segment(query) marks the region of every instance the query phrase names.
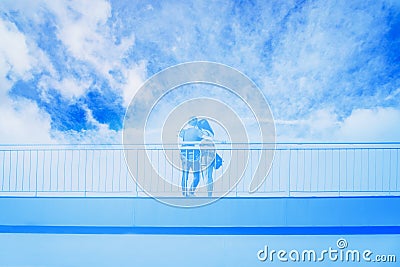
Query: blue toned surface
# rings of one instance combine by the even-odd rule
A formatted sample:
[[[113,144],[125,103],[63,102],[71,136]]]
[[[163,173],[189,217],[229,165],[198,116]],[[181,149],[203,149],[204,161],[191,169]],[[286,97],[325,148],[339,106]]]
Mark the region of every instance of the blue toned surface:
[[[263,226],[291,227],[340,226],[400,226],[400,215],[397,211],[400,204],[400,197],[366,197],[284,198],[223,198],[211,205],[197,208],[179,208],[168,206],[150,198],[29,198],[2,197],[0,201],[0,225],[89,226],[117,226],[184,227]]]
[[[0,266],[130,266],[260,266],[320,266],[396,266],[396,263],[346,262],[325,260],[319,263],[301,262],[279,262],[276,258],[272,261],[261,262],[257,258],[257,252],[267,245],[272,249],[298,250],[311,249],[318,251],[331,247],[335,248],[338,238],[346,238],[350,249],[370,250],[377,254],[386,255],[398,253],[400,246],[400,240],[399,235],[382,235],[334,236],[330,235],[316,236],[286,236],[278,235],[240,236],[168,235],[68,235],[58,234],[54,235],[42,234],[0,234],[0,243],[4,245],[0,251]]]
[[[376,255],[395,255],[400,249],[400,215],[396,212],[400,202],[400,197],[382,197],[270,198],[223,198],[211,205],[191,209],[171,207],[150,198],[60,198],[2,197],[0,201],[0,243],[3,247],[0,251],[0,266],[180,266],[263,266],[267,265],[282,266],[310,266],[310,262],[281,262],[276,259],[262,262],[257,257],[257,252],[268,246],[270,250],[314,250],[318,253],[331,247],[336,248],[337,240],[344,238],[349,245],[348,249],[370,250]],[[331,261],[327,258],[323,261],[324,266],[388,266],[388,263],[354,262]]]

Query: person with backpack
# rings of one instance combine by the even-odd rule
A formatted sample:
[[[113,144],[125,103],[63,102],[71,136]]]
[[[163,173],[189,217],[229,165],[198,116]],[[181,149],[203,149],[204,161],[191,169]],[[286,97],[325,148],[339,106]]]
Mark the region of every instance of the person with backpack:
[[[181,150],[180,155],[182,163],[182,192],[183,196],[193,196],[200,180],[200,171],[202,176],[203,180],[207,177],[207,192],[209,197],[211,197],[213,192],[213,177],[214,169],[218,169],[222,164],[222,159],[218,153],[216,153],[215,146],[213,142],[214,132],[208,121],[205,119],[199,119],[193,116],[188,122],[186,127],[181,130],[179,135],[183,142],[181,146]],[[187,185],[190,171],[192,171],[194,176],[192,184],[188,191]],[[197,144],[200,148],[195,148]]]
[[[200,119],[197,123],[198,128],[203,132],[203,138],[200,149],[201,155],[201,170],[203,181],[206,175],[207,179],[207,189],[208,197],[212,197],[213,189],[213,176],[214,170],[216,166],[216,157],[217,155],[213,141],[214,137],[214,132],[208,121],[205,119]]]

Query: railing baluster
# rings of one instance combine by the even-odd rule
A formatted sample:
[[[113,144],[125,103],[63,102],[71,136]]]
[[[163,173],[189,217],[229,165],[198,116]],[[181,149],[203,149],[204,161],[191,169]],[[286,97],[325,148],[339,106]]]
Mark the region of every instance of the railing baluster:
[[[6,151],[3,151],[2,167],[2,191],[4,191],[4,187],[5,175],[5,157]]]
[[[399,174],[399,157],[400,143],[386,144],[336,144],[278,144],[273,165],[264,184],[254,196],[286,196],[309,195],[316,196],[333,195],[400,195]],[[0,149],[1,166],[0,194],[6,192],[10,195],[31,192],[36,196],[43,194],[53,193],[88,196],[89,192],[111,196],[135,190],[137,196],[141,195],[139,185],[131,177],[125,163],[123,147],[110,145],[60,146],[33,146],[29,147],[17,146]],[[257,168],[256,163],[262,168],[268,168],[268,162],[258,162],[263,152],[257,144],[249,144],[247,148],[240,144],[236,144],[232,147],[222,144],[216,149],[225,159],[221,169],[213,171],[215,180],[226,171],[225,177],[213,190],[218,191],[230,188],[242,172],[240,165],[247,162],[247,168],[243,173],[242,179],[233,190],[229,196],[248,196],[248,187]],[[175,169],[163,154],[163,149],[155,145],[147,146],[148,151],[138,146],[128,147],[136,161],[133,176],[148,175],[148,191],[180,195],[173,185],[181,183],[181,171]],[[147,152],[152,165],[140,169]],[[161,184],[156,172],[170,181],[171,185]],[[167,154],[172,157],[175,164],[174,153],[180,153],[178,148],[175,152],[167,147]],[[207,181],[205,176],[198,188],[203,188]],[[198,196],[206,196],[206,190],[200,189]],[[190,173],[189,184],[194,175]]]
[[[399,148],[397,148],[396,151],[396,191],[399,190],[398,185],[399,168]]]
[[[21,190],[23,193],[24,189],[24,182],[25,178],[24,180],[25,172],[25,149],[22,153],[22,188]]]
[[[99,160],[98,175],[98,192],[100,192],[100,188],[101,178],[100,179],[101,171],[101,158],[102,150],[99,150]]]
[[[78,159],[77,174],[77,190],[79,193],[80,189],[80,163],[81,155],[81,151],[79,148],[78,153]]]
[[[39,156],[38,150],[36,150],[36,161],[35,176],[35,196],[37,196],[38,190],[38,156],[39,158],[38,154]]]
[[[59,189],[59,170],[60,152],[58,148],[57,151],[57,158],[56,171],[57,175],[56,176],[56,191],[60,190]]]
[[[108,154],[106,150],[105,153],[105,177],[104,188],[104,192],[108,192],[107,188],[108,174]]]
[[[92,154],[92,158],[91,161],[92,165],[91,172],[91,192],[95,191],[94,190],[94,168],[95,170],[94,161],[95,163],[94,158],[94,150],[91,150]]]
[[[44,189],[45,179],[44,181],[45,177],[45,168],[46,156],[45,152],[47,151],[43,150],[41,151],[43,151],[43,155],[42,170],[42,186],[41,190],[42,192],[46,191]]]
[[[32,160],[32,150],[29,150],[29,170],[28,185],[28,192],[32,191],[31,190],[31,179],[30,174],[31,176]]]
[[[290,190],[291,184],[290,179],[291,181],[291,154],[292,150],[289,150],[289,158],[288,163],[289,161],[288,171],[287,180],[288,196],[290,197],[291,195]],[[280,190],[280,185],[279,188]]]
[[[52,158],[53,153],[51,149],[50,152],[50,157],[49,172],[49,192],[53,191],[51,190],[52,188],[52,160],[53,156]]]
[[[114,164],[115,166],[114,150],[112,150],[112,170],[111,179],[112,177],[111,181],[112,185],[111,186],[111,191],[114,192],[114,185],[115,171]]]
[[[84,174],[85,174],[84,181],[84,195],[86,198],[87,192],[87,161],[88,157],[87,159],[88,150],[87,149],[83,150],[85,151],[85,159]]]

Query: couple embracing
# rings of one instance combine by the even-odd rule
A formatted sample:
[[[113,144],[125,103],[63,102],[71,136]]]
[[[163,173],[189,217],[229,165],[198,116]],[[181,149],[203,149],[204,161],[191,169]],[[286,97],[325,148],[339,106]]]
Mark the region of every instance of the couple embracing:
[[[213,141],[214,136],[214,132],[209,123],[206,119],[199,119],[195,117],[192,117],[185,128],[180,131],[179,136],[182,140],[180,155],[182,163],[182,192],[183,196],[193,196],[200,179],[200,172],[203,178],[207,177],[207,188],[208,196],[211,197],[213,189],[213,173],[216,166],[216,157],[218,157],[216,153]],[[188,189],[188,184],[189,172],[193,173],[194,178],[191,186]],[[223,159],[218,158],[219,162]]]

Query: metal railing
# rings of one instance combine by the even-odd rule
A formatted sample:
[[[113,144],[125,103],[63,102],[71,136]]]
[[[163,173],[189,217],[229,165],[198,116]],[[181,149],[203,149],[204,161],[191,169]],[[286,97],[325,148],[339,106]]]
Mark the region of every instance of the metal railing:
[[[268,176],[256,193],[248,194],[248,188],[256,167],[269,168],[268,162],[259,162],[261,149],[259,144],[247,144],[246,148],[248,161],[247,168],[239,182],[235,184],[236,179],[229,179],[240,174],[235,172],[235,168],[228,168],[229,164],[235,164],[234,159],[239,160],[244,148],[236,149],[224,144],[217,147],[217,151],[224,160],[222,167],[213,173],[216,180],[222,173],[230,171],[223,182],[232,188],[228,196],[323,196],[400,195],[400,184],[399,155],[400,143],[277,143],[275,149],[274,160]],[[147,196],[135,182],[131,175],[146,175],[146,169],[140,169],[140,173],[130,174],[124,156],[124,147],[120,145],[1,145],[0,150],[0,195],[7,196]],[[162,146],[153,145],[145,149],[132,146],[130,150],[145,154],[151,161],[154,169],[173,184],[181,184],[181,171],[165,161],[165,150]],[[171,192],[171,188],[158,186],[157,177],[145,176],[151,185],[151,191],[172,193],[179,197],[181,192]],[[204,187],[205,181],[201,179],[199,196],[206,195]],[[177,149],[170,151],[173,157],[178,158],[181,151]],[[221,190],[216,186],[215,191]]]

